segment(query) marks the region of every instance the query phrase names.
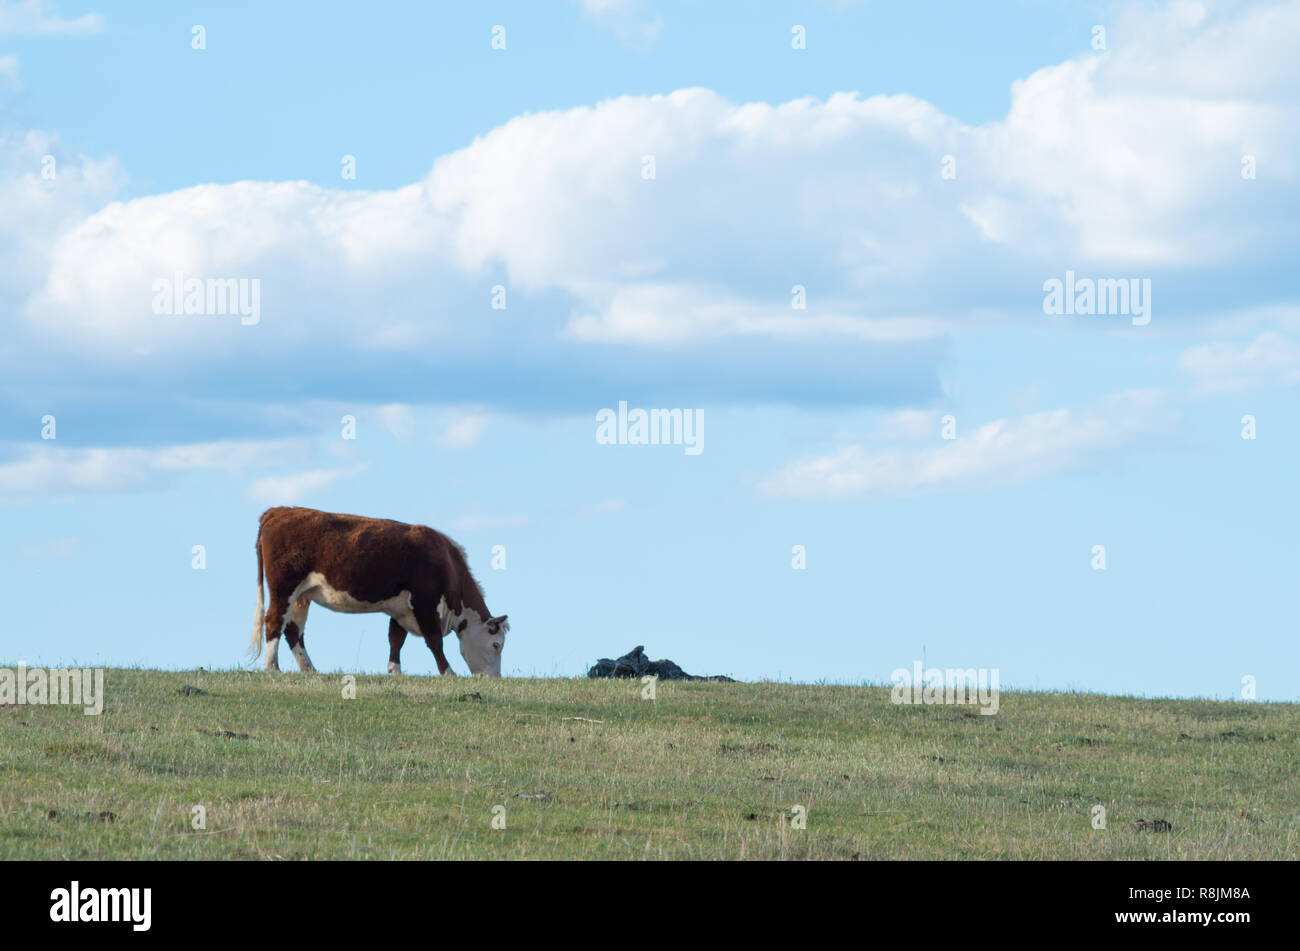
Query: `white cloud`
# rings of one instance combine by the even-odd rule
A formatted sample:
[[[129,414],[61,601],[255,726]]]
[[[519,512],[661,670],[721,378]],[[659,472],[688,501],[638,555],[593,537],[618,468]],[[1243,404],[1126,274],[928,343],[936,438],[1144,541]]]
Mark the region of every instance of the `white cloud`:
[[[329,487],[339,480],[354,477],[367,467],[366,463],[352,467],[309,470],[287,474],[263,477],[254,481],[249,488],[249,495],[253,498],[268,504],[291,504]]]
[[[202,185],[161,196],[112,203],[65,233],[54,249],[45,285],[32,303],[37,321],[50,319],[86,334],[92,347],[118,346],[142,357],[178,349],[232,350],[237,339],[221,335],[221,321],[157,315],[152,311],[154,281],[180,273],[183,278],[257,278],[261,283],[262,325],[251,329],[264,345],[269,338],[310,339],[328,322],[361,348],[391,349],[410,345],[414,334],[402,321],[401,309],[382,329],[360,317],[384,306],[392,271],[401,274],[412,297],[409,313],[415,312],[420,279],[414,263],[437,241],[436,223],[421,205],[418,188],[363,195],[343,195],[301,182],[277,184],[242,182],[224,186]],[[307,314],[327,315],[321,323],[303,318]]]
[[[650,310],[653,319],[668,320],[684,296],[711,301],[718,310],[783,310],[788,317],[818,318],[827,305],[854,298],[861,316],[861,292],[887,272],[906,280],[919,272],[913,258],[933,259],[933,231],[940,230],[949,200],[942,192],[920,188],[957,125],[930,106],[908,96],[863,98],[839,93],[825,102],[801,100],[774,107],[763,103],[733,104],[707,89],[687,89],[660,96],[623,96],[588,108],[526,116],[513,120],[437,163],[427,181],[432,206],[451,223],[457,262],[472,273],[502,262],[514,286],[542,290],[559,287],[580,301],[580,315],[622,308]],[[807,284],[811,303],[805,312],[791,309],[791,287]],[[643,158],[654,156],[655,179],[642,178]],[[819,175],[809,179],[805,170],[815,155]]]
[[[887,439],[916,440],[934,436],[940,432],[940,414],[932,411],[911,409],[890,412],[884,416],[880,430],[880,436]]]
[[[1285,37],[1300,33],[1300,4],[1270,2],[1225,8],[1213,19],[1200,4],[1172,3],[1157,11],[1129,7],[1109,29],[1110,51],[1042,69],[1012,85],[1012,107],[1006,119],[972,130],[966,162],[976,180],[996,182],[996,189],[981,188],[962,208],[991,241],[1022,248],[1034,242],[1086,261],[1157,265],[1217,264],[1249,254],[1265,232],[1295,234],[1286,220],[1251,222],[1258,211],[1248,199],[1255,184],[1240,177],[1242,156],[1253,153],[1274,182],[1297,183],[1297,62]]]
[[[1178,365],[1181,370],[1194,378],[1201,392],[1217,392],[1241,390],[1269,383],[1291,384],[1300,383],[1300,343],[1271,331],[1266,331],[1244,346],[1238,347],[1223,343],[1208,344],[1187,349],[1179,356]]]
[[[38,288],[50,269],[52,250],[60,234],[84,220],[89,212],[111,198],[125,180],[115,160],[96,160],[69,153],[57,136],[37,130],[19,132],[0,129],[0,308],[14,313],[21,307],[3,303],[6,297],[20,301]]]
[[[54,191],[37,177],[42,142],[25,142],[16,160],[0,159],[0,253],[0,279],[25,299],[23,329],[36,345],[117,369],[189,366],[244,369],[257,354],[294,353],[281,372],[295,380],[392,354],[440,354],[478,369],[505,349],[514,367],[572,367],[575,378],[614,345],[701,353],[700,343],[736,343],[704,350],[699,377],[741,354],[779,361],[788,345],[814,347],[864,366],[906,366],[911,393],[931,386],[942,334],[988,312],[1041,321],[1041,281],[1070,267],[1126,276],[1168,266],[1187,279],[1158,285],[1168,316],[1178,313],[1165,289],[1260,260],[1293,245],[1300,206],[1295,155],[1300,152],[1299,65],[1279,37],[1300,32],[1300,5],[1270,3],[1202,15],[1184,4],[1131,18],[1110,29],[1111,51],[1040,70],[1015,85],[1010,113],[1000,121],[971,128],[916,97],[837,93],[824,100],[734,103],[705,88],[611,99],[592,106],[520,115],[437,161],[423,181],[390,191],[339,191],[303,182],[236,182],[104,204],[116,181],[111,163],[66,162]],[[151,313],[152,282],[179,272],[189,277],[260,278],[263,320],[255,327]],[[482,419],[448,425],[444,445],[470,443],[482,433]],[[1246,148],[1260,156],[1261,180],[1244,182],[1237,171]],[[491,312],[486,289],[499,282],[509,286],[510,309]],[[481,371],[463,399],[490,403]],[[753,360],[768,388],[786,387],[769,364]],[[957,181],[940,178],[940,159],[957,157]],[[807,288],[807,310],[791,307],[794,284]],[[642,177],[645,156],[654,156],[655,178]],[[613,16],[615,4],[588,11]]]
[[[488,426],[497,416],[482,406],[414,406],[406,404],[388,404],[377,408],[377,412],[385,428],[397,439],[404,440],[422,437],[445,449],[461,449],[477,444]]]
[[[230,356],[249,335],[228,334],[219,321],[159,317],[151,312],[153,281],[171,276],[261,278],[263,320],[255,331],[259,346],[311,346],[326,340],[372,351],[404,350],[453,340],[461,347],[491,332],[462,319],[469,306],[482,307],[484,275],[504,267],[513,293],[561,291],[575,304],[565,332],[571,340],[682,343],[701,336],[847,336],[866,341],[914,340],[937,334],[943,323],[916,309],[915,290],[933,285],[934,233],[944,231],[944,196],[915,187],[956,125],[914,98],[837,96],[826,102],[734,106],[707,90],[686,90],[666,96],[624,97],[587,108],[517,118],[436,164],[424,183],[388,192],[340,193],[302,182],[208,185],[109,205],[65,232],[51,252],[44,284],[27,307],[33,330],[105,359],[146,360],[186,351],[207,361]],[[828,167],[798,195],[773,203],[814,153]],[[791,308],[792,286],[809,284],[807,311]],[[658,154],[659,179],[641,178],[642,156]],[[863,148],[881,164],[874,179],[860,169]],[[430,287],[438,287],[440,308],[430,308]],[[358,319],[380,311],[384,320]]]
[[[662,18],[645,16],[646,0],[577,0],[585,15],[611,29],[620,41],[634,48],[646,50],[658,39],[663,25]]]
[[[1171,429],[1175,416],[1158,393],[1151,391],[1131,391],[1102,401],[1081,411],[1062,409],[989,422],[963,434],[959,417],[957,439],[942,441],[936,431],[934,448],[873,450],[856,443],[826,455],[796,461],[761,481],[757,489],[763,495],[815,499],[833,499],[869,495],[893,496],[1020,481],[1089,466],[1114,453],[1160,437]]]
[[[596,16],[620,12],[627,12],[639,5],[635,0],[578,0],[581,7],[588,15]]]
[[[702,287],[659,284],[627,284],[586,291],[588,297],[600,303],[590,310],[573,313],[563,333],[568,337],[586,342],[632,342],[644,344],[678,344],[694,340],[739,336],[783,338],[845,337],[870,342],[916,341],[934,338],[950,328],[948,322],[923,316],[869,318],[853,315],[854,302],[822,304],[813,313],[792,309],[789,298],[781,296],[769,303],[757,304],[733,297],[728,291]]]
[[[491,419],[491,414],[478,410],[471,409],[461,412],[446,420],[442,431],[437,438],[438,444],[449,449],[465,448],[478,442]]]
[[[92,34],[102,32],[104,25],[102,16],[97,13],[86,14],[68,20],[53,13],[51,5],[43,0],[0,0],[0,36],[22,34],[51,35],[57,34],[66,35]]]
[[[378,407],[377,412],[385,428],[395,437],[400,440],[409,439],[416,429],[416,415],[410,406],[403,404],[389,404]]]
[[[238,473],[255,466],[280,465],[304,454],[305,444],[295,439],[257,442],[230,441],[183,445],[153,449],[131,448],[62,448],[53,443],[28,444],[17,448],[15,459],[0,463],[0,498],[31,495],[136,490],[154,485],[167,476],[181,472],[203,470],[221,470]]]

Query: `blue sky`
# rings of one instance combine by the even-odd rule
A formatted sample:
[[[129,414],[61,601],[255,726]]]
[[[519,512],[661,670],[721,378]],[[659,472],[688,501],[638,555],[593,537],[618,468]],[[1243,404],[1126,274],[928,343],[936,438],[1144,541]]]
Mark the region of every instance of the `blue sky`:
[[[1230,698],[1253,676],[1261,699],[1295,700],[1295,483],[1300,461],[1300,314],[1295,269],[1300,200],[1300,72],[1290,47],[1300,20],[1298,3],[698,3],[625,0],[471,5],[388,4],[335,16],[308,5],[0,2],[0,571],[8,581],[0,662],[229,667],[241,664],[252,618],[255,520],[267,505],[292,503],[433,524],[464,544],[494,612],[511,614],[505,673],[572,676],[639,643],[692,671],[805,681],[882,682],[923,655],[930,666],[999,668],[1002,686]],[[596,413],[620,404],[702,411],[704,451],[596,443]],[[317,668],[383,671],[387,621],[315,609],[306,635]],[[175,275],[260,282],[259,319],[154,313],[152,283]],[[1045,315],[1044,281],[1150,280],[1151,318]],[[429,674],[433,656],[411,641],[403,668]]]

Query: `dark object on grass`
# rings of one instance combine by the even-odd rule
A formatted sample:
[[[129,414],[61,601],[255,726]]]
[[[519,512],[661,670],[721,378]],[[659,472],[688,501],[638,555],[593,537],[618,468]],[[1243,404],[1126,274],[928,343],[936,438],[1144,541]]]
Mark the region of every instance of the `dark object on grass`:
[[[1152,820],[1142,819],[1136,819],[1133,824],[1136,831],[1141,831],[1166,832],[1172,831],[1172,825],[1166,820],[1157,818]]]
[[[191,685],[183,685],[177,692],[182,695],[189,696],[206,694],[204,690]]]
[[[601,658],[588,672],[589,678],[638,678],[651,675],[663,680],[712,681],[735,682],[732,678],[724,676],[698,676],[688,674],[673,661],[664,659],[652,661],[645,655],[643,646],[637,646],[631,651],[615,660]]]

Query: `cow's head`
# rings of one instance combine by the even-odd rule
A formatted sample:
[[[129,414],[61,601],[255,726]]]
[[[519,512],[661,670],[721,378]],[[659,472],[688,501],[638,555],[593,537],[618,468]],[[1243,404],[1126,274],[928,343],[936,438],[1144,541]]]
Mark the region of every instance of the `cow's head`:
[[[460,642],[460,651],[472,674],[496,677],[501,676],[501,657],[506,635],[509,628],[506,615],[482,621],[471,611],[470,619],[460,621],[456,631]]]

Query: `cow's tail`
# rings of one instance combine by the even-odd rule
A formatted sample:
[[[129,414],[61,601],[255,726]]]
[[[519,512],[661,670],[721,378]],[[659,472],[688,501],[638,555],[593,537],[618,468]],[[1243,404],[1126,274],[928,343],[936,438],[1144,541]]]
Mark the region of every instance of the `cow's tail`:
[[[265,606],[263,584],[263,558],[261,542],[260,526],[256,545],[257,561],[257,590],[255,619],[249,651],[254,661],[260,655],[263,647],[264,635]]]

